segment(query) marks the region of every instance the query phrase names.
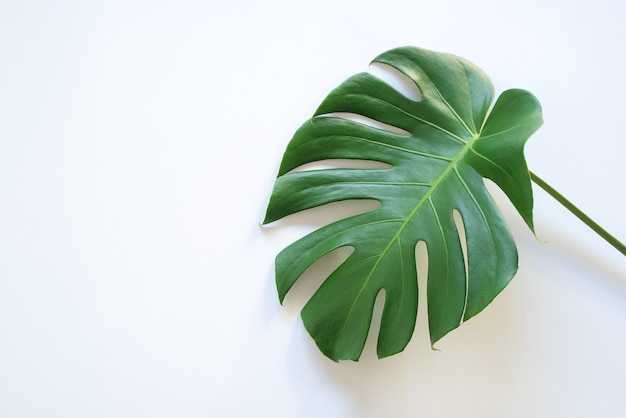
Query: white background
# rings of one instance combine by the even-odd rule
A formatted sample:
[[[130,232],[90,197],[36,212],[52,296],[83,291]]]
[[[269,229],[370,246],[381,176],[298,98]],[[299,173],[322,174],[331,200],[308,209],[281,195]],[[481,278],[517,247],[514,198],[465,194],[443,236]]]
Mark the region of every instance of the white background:
[[[280,306],[274,289],[273,260],[279,250],[312,228],[353,208],[338,207],[298,215],[279,227],[260,227],[283,150],[295,129],[310,116],[325,95],[348,76],[366,69],[370,60],[387,49],[408,44],[456,54],[477,63],[492,79],[498,92],[515,86],[533,91],[544,106],[545,126],[528,142],[526,153],[529,166],[622,240],[626,240],[625,191],[626,48],[626,3],[620,0],[570,1],[285,1],[6,1],[0,1],[0,417],[624,417],[626,411],[626,259],[540,190],[536,189],[536,222],[539,244],[500,192],[495,193],[520,247],[520,271],[510,286],[483,312],[430,349],[425,315],[420,315],[414,337],[404,353],[378,361],[370,339],[360,362],[333,363],[322,356],[303,328],[298,313],[329,267],[317,264]]]

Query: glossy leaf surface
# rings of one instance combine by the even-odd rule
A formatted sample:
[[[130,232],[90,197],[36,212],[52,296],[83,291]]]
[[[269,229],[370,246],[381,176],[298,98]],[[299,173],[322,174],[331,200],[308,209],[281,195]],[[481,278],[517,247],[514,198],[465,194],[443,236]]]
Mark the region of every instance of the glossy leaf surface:
[[[529,173],[523,155],[524,143],[542,123],[541,106],[532,94],[523,90],[508,90],[501,94],[490,112],[494,93],[490,79],[477,67],[461,57],[406,46],[383,53],[374,62],[390,66],[409,78],[419,91],[421,97],[408,97],[369,72],[354,75],[329,94],[312,117],[300,127],[286,149],[264,221],[269,223],[299,211],[337,201],[353,199],[374,199],[382,204],[378,209],[343,219],[314,231],[283,250],[276,258],[276,282],[281,302],[302,273],[317,259],[339,247],[353,247],[353,253],[323,283],[302,310],[303,323],[322,352],[332,360],[359,359],[370,327],[375,298],[383,288],[385,297],[377,346],[378,357],[385,357],[402,351],[411,338],[416,320],[418,295],[415,244],[425,242],[428,255],[427,297],[430,338],[432,344],[487,306],[509,282],[517,271],[517,250],[507,226],[485,187],[483,178],[489,178],[503,190],[531,229],[533,200]],[[385,163],[387,168],[335,168],[293,172],[297,168],[310,162],[338,159],[370,160]],[[382,123],[375,127],[342,117],[346,113]],[[462,217],[465,247],[454,219],[455,211]]]

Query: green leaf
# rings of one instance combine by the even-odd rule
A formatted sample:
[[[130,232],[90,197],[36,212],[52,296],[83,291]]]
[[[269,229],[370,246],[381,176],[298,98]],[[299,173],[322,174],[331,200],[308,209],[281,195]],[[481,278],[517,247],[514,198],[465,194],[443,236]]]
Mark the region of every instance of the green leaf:
[[[532,94],[521,89],[503,92],[489,113],[494,93],[490,80],[477,66],[457,56],[404,46],[384,53],[373,61],[390,66],[411,79],[421,94],[421,100],[411,99],[372,74],[366,72],[354,75],[329,94],[312,117],[298,129],[285,152],[264,221],[269,223],[299,211],[337,201],[352,199],[374,199],[382,204],[378,209],[340,220],[315,231],[287,247],[276,257],[276,282],[281,303],[293,284],[315,260],[338,248],[352,246],[353,252],[323,283],[302,310],[303,323],[322,352],[332,360],[359,359],[368,334],[375,298],[384,288],[384,304],[377,346],[378,357],[385,357],[402,351],[410,341],[416,321],[418,294],[415,251],[417,242],[425,242],[428,255],[427,301],[431,345],[486,307],[509,282],[517,271],[517,250],[507,226],[485,187],[483,178],[489,178],[503,190],[531,229],[533,200],[530,178],[523,154],[525,141],[542,123],[541,106]],[[387,164],[388,168],[342,168],[292,171],[305,163],[331,159],[373,160]],[[377,128],[340,115],[355,114],[384,124]],[[464,250],[454,217],[455,212],[461,215],[466,243]]]

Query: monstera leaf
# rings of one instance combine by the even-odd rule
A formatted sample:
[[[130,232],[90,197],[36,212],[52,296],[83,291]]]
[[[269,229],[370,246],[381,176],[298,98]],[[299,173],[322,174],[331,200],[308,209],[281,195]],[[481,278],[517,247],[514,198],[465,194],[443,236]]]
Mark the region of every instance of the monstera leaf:
[[[378,357],[385,357],[402,351],[410,341],[416,321],[418,294],[416,266],[416,244],[422,240],[426,245],[428,257],[427,297],[430,338],[432,344],[486,307],[509,282],[517,271],[517,250],[507,226],[484,185],[484,178],[490,179],[502,189],[531,229],[533,200],[529,173],[523,155],[525,141],[542,124],[541,107],[534,95],[524,90],[505,90],[490,110],[494,93],[490,79],[477,67],[461,57],[405,46],[383,53],[374,62],[390,66],[412,80],[422,96],[410,98],[379,78],[367,72],[354,75],[329,94],[312,117],[300,127],[286,149],[264,221],[269,223],[293,213],[332,202],[353,199],[368,199],[380,202],[380,208],[337,221],[317,230],[284,249],[276,258],[276,281],[281,304],[289,289],[315,260],[340,247],[353,247],[353,252],[323,283],[302,310],[303,323],[322,352],[332,360],[359,359],[370,327],[374,303],[378,293],[384,290],[384,304],[377,346]],[[385,163],[384,168],[340,168],[293,171],[306,163],[339,159],[369,160]],[[376,127],[345,117],[346,113],[381,123]],[[462,218],[462,234],[454,219],[455,212]]]

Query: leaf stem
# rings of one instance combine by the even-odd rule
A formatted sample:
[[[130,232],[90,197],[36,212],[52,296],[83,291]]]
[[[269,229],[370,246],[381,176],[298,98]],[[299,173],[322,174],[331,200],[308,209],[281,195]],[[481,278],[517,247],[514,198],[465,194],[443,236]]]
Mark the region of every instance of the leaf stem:
[[[626,246],[603,228],[568,200],[562,195],[534,173],[530,172],[531,179],[540,187],[564,206],[601,237],[624,255],[626,255]]]

